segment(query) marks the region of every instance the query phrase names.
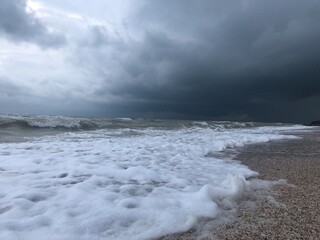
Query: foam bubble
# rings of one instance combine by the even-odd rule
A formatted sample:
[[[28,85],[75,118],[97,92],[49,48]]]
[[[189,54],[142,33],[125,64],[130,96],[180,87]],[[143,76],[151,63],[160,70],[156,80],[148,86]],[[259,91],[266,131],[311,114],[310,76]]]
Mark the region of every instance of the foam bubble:
[[[287,127],[266,127],[246,129],[227,129],[216,131],[211,125],[206,128],[199,128],[194,127],[171,130],[146,128],[134,130],[140,134],[128,134],[128,129],[123,128],[82,132],[72,132],[32,139],[32,141],[18,143],[0,144],[1,184],[0,207],[0,239],[37,239],[69,239],[73,240],[92,239],[145,239],[156,238],[168,234],[188,230],[201,218],[216,218],[222,210],[221,206],[233,207],[232,202],[243,194],[243,190],[251,186],[246,179],[258,175],[236,160],[214,158],[214,153],[232,147],[284,138],[290,139],[295,137],[288,135],[280,135],[278,131],[297,130],[299,126]]]

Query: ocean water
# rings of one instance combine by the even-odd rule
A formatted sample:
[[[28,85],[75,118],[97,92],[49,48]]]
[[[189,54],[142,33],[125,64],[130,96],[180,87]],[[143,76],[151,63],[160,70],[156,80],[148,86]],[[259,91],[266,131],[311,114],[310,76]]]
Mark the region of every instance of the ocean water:
[[[295,139],[294,132],[308,128],[300,125],[243,123],[235,122],[153,120],[131,119],[76,118],[57,116],[24,116],[0,115],[0,239],[64,240],[137,239],[149,239],[187,230],[194,226],[200,218],[217,219],[223,210],[218,206],[231,202],[239,197],[250,183],[247,179],[258,175],[240,162],[218,153],[228,148],[240,147],[247,144],[259,143],[282,139]]]

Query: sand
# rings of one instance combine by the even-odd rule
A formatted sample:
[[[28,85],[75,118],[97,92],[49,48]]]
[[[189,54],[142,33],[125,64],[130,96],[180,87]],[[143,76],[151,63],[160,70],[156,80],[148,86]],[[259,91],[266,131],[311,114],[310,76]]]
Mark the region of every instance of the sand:
[[[238,207],[236,212],[229,212],[227,216],[229,219],[227,223],[221,224],[214,221],[204,222],[202,227],[190,231],[186,233],[166,237],[163,239],[229,239],[309,239],[320,239],[320,130],[316,130],[312,132],[300,133],[301,139],[286,141],[281,140],[263,144],[251,145],[238,149],[239,155],[235,158],[240,160],[246,165],[260,174],[259,179],[272,180],[286,179],[289,184],[281,184],[268,189],[262,189],[251,192],[238,201]]]

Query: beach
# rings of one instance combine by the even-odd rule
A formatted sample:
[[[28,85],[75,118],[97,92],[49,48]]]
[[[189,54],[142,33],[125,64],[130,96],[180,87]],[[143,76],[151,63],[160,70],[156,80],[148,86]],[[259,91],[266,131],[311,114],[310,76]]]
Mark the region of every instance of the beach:
[[[320,151],[319,147],[320,141],[320,132],[318,128],[313,131],[294,133],[301,139],[272,141],[267,143],[250,145],[236,149],[240,153],[235,157],[253,170],[259,172],[259,179],[277,181],[281,179],[287,180],[287,184],[277,184],[271,188],[263,189],[256,189],[255,191],[249,192],[243,198],[238,201],[238,206],[236,211],[230,214],[228,222],[220,225],[213,222],[208,222],[202,228],[206,231],[203,235],[196,230],[179,235],[168,237],[167,239],[252,239],[320,239],[320,203],[319,199],[320,195]]]
[[[0,115],[0,175],[1,181],[0,206],[0,239],[12,240],[23,239],[42,239],[46,236],[53,240],[122,239],[130,239],[135,240],[180,237],[182,232],[187,232],[183,237],[206,239],[213,239],[215,235],[223,239],[255,238],[269,236],[275,232],[271,229],[264,229],[268,226],[280,229],[270,215],[272,212],[279,222],[285,220],[290,232],[281,231],[284,235],[295,234],[295,228],[306,226],[307,219],[313,224],[317,215],[307,216],[302,221],[282,219],[283,214],[289,212],[285,199],[294,199],[297,194],[299,206],[293,205],[293,215],[300,218],[300,205],[307,204],[312,209],[316,209],[317,194],[310,200],[301,198],[308,196],[304,191],[315,184],[305,186],[299,185],[313,180],[312,176],[318,172],[316,162],[317,133],[313,133],[314,128],[298,125],[276,123],[270,124],[257,123],[173,120],[113,119],[52,116],[24,116]],[[278,193],[270,187],[276,185],[285,190],[284,200],[277,198]],[[309,236],[314,236],[317,229],[307,228]],[[277,179],[288,179],[290,187],[284,187],[285,180]],[[306,135],[303,140],[296,139],[299,134]],[[294,221],[298,226],[294,228],[290,221]]]

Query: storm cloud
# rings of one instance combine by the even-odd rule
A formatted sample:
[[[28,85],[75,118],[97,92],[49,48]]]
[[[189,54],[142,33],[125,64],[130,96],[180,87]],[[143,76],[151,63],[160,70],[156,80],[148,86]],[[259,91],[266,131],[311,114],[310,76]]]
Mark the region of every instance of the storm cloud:
[[[45,48],[54,47],[59,47],[64,44],[65,44],[66,40],[64,36],[60,33],[55,32],[51,31],[31,12],[27,11],[27,0],[2,0],[0,4],[0,34],[10,40],[16,42],[26,42],[33,43]]]
[[[263,2],[259,1],[175,1],[149,1],[132,16],[131,27],[143,29],[139,39],[124,42],[120,39],[112,40],[105,29],[93,28],[92,37],[95,43],[78,52],[78,57],[82,59],[87,56],[84,66],[88,66],[100,76],[105,79],[94,94],[101,96],[111,94],[116,96],[128,106],[128,111],[157,112],[159,116],[168,111],[193,117],[199,117],[269,121],[302,121],[303,105],[311,97],[316,105],[320,91],[320,44],[320,30],[317,24],[320,20],[320,3],[316,1],[305,2],[284,0]],[[114,58],[105,57],[110,55]]]
[[[275,0],[267,1],[239,0],[224,1],[220,0],[194,0],[141,1],[121,20],[121,25],[110,26],[104,22],[91,21],[85,25],[71,44],[66,57],[75,68],[84,73],[82,81],[88,83],[84,89],[88,102],[99,110],[100,115],[115,115],[139,117],[147,117],[233,120],[307,122],[320,117],[316,106],[320,103],[320,29],[317,25],[320,21],[320,2],[315,0],[306,1],[296,0]],[[84,109],[80,114],[86,114],[88,110]],[[0,20],[3,29],[3,19]]]

